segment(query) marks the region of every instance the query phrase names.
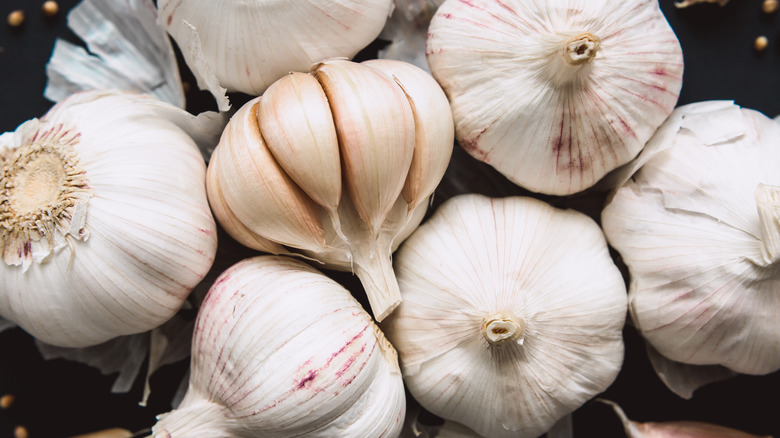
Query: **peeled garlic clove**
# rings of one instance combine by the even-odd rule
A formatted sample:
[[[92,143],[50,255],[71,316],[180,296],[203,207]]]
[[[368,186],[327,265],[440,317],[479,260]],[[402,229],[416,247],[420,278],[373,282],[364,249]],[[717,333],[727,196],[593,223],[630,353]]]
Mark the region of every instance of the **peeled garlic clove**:
[[[634,176],[616,191],[602,213],[602,225],[611,245],[619,252],[631,275],[629,296],[632,319],[643,337],[662,355],[674,361],[695,365],[722,365],[738,373],[765,374],[780,369],[779,329],[780,299],[776,292],[780,279],[777,274],[777,217],[775,211],[780,176],[776,170],[780,162],[780,126],[764,115],[748,109],[731,111],[712,106],[710,112],[702,111],[700,104],[680,106],[668,120],[682,120],[660,151],[647,161]]]
[[[257,117],[262,135],[269,149],[280,165],[298,186],[302,188],[311,199],[326,209],[332,216],[337,217],[336,212],[341,195],[342,183],[338,138],[327,98],[320,85],[314,77],[305,73],[290,73],[270,86],[259,101]],[[324,173],[333,177],[326,179],[318,177]]]
[[[238,91],[252,95],[262,94],[268,86],[291,71],[308,71],[314,63],[333,57],[353,57],[378,36],[392,9],[392,0],[348,0],[303,2],[294,4],[280,4],[272,2],[247,2],[200,0],[159,0],[158,22],[166,29],[181,48],[185,60],[203,87],[212,78],[229,91]]]
[[[223,200],[214,200],[211,204],[220,203],[230,210],[241,225],[250,230],[257,228],[265,231],[262,236],[272,241],[310,249],[319,248],[323,243],[323,230],[317,205],[299,188],[278,163],[263,139],[257,119],[259,97],[250,101],[239,109],[229,122],[217,147],[213,152],[216,162],[209,165],[209,172],[230,174],[234,178],[209,177],[209,181],[218,183]],[[267,206],[262,215],[255,214],[251,205],[262,205]],[[228,223],[228,217],[216,210],[217,220]],[[237,194],[246,197],[240,202],[235,201]],[[249,244],[239,236],[233,235],[238,241]]]
[[[449,97],[456,127],[456,140],[474,157],[489,164],[518,185],[535,192],[557,195],[567,195],[587,189],[610,171],[634,158],[675,106],[682,84],[683,60],[680,45],[655,0],[632,2],[613,0],[594,3],[563,0],[543,2],[481,0],[477,1],[449,0],[439,7],[430,24],[427,45],[427,55],[432,73]]]
[[[406,407],[404,390],[395,352],[368,315],[346,289],[306,264],[287,257],[259,256],[238,263],[222,274],[212,287],[199,311],[193,340],[190,381],[187,393],[178,408],[161,416],[152,430],[152,437],[171,438],[190,436],[227,437],[265,436],[290,437],[394,437],[400,434]]]
[[[392,60],[368,60],[363,63],[393,77],[407,95],[414,115],[415,131],[415,147],[413,157],[402,193],[412,209],[425,200],[432,194],[443,176],[450,161],[454,140],[453,123],[451,110],[443,91],[429,74],[409,63]]]
[[[692,421],[648,422],[640,423],[629,419],[619,405],[611,401],[602,399],[597,399],[597,401],[610,405],[615,411],[621,420],[628,438],[772,438],[768,436],[761,437],[731,428],[723,426],[708,423]]]
[[[206,163],[193,140],[175,124],[155,114],[162,103],[151,97],[132,93],[92,91],[75,94],[54,106],[44,117],[27,122],[14,132],[0,135],[0,249],[3,261],[0,265],[0,315],[14,322],[43,342],[63,347],[83,347],[99,344],[114,337],[147,331],[164,323],[178,311],[193,288],[211,267],[216,249],[216,227],[207,202],[205,188]]]
[[[313,72],[331,103],[335,125],[338,133],[344,170],[344,182],[356,211],[374,233],[378,233],[382,223],[395,203],[405,183],[414,152],[415,130],[414,116],[403,90],[392,82],[391,78],[365,65],[342,60],[331,60],[319,64]],[[377,101],[386,103],[380,106]]]
[[[398,351],[405,383],[413,397],[427,410],[443,418],[459,422],[485,437],[537,437],[551,428],[557,421],[612,384],[623,361],[622,331],[626,312],[626,294],[623,278],[608,253],[606,242],[598,225],[586,215],[572,210],[560,210],[538,200],[522,197],[494,199],[470,193],[449,199],[403,243],[393,258],[403,300],[399,307],[381,324],[385,334]]]

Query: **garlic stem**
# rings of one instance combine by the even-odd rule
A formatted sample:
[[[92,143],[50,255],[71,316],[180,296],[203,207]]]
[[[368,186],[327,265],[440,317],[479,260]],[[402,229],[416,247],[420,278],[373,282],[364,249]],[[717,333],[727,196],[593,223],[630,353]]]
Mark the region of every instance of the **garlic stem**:
[[[762,257],[766,265],[770,265],[778,261],[780,257],[780,186],[769,185],[760,183],[755,192],[755,198],[760,222],[762,246]]]
[[[398,284],[393,268],[389,248],[379,242],[372,242],[369,248],[363,248],[369,251],[353,252],[355,272],[362,284],[368,297],[371,310],[377,322],[381,322],[386,317],[401,303],[401,296]]]
[[[522,344],[524,339],[524,324],[522,320],[510,314],[501,313],[497,313],[484,317],[482,324],[482,333],[486,340],[492,345],[499,345],[511,340],[515,340],[518,344]]]
[[[590,33],[583,33],[568,39],[564,44],[562,54],[566,63],[570,65],[581,65],[589,62],[595,57],[600,47],[600,38]]]

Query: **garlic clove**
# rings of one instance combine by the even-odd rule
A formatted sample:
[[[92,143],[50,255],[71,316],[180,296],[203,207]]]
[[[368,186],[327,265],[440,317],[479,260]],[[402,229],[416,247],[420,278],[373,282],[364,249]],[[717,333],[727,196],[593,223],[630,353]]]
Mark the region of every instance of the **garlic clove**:
[[[415,132],[415,147],[413,157],[402,193],[409,204],[410,211],[421,202],[427,200],[443,177],[451,158],[454,141],[454,135],[452,115],[446,96],[430,74],[409,63],[386,59],[364,61],[363,64],[377,69],[393,77],[406,94],[414,114]]]
[[[243,224],[235,215],[231,210],[225,200],[220,185],[219,180],[216,176],[216,171],[207,171],[206,187],[209,202],[214,215],[219,221],[225,229],[229,230],[232,237],[242,244],[253,249],[266,252],[273,254],[283,254],[287,252],[283,246],[264,237],[254,232]],[[219,169],[219,154],[212,154],[209,165],[212,169]]]
[[[258,114],[259,127],[263,138],[279,164],[292,179],[314,201],[327,210],[334,220],[338,220],[337,210],[342,188],[339,146],[335,126],[327,98],[320,85],[312,75],[304,73],[291,73],[270,85],[259,101]],[[329,178],[321,178],[324,173]]]
[[[344,60],[328,60],[319,64],[313,72],[326,94],[330,103],[339,138],[345,185],[356,211],[375,236],[403,188],[413,156],[415,136],[414,116],[404,92],[387,76],[364,65]],[[376,105],[377,101],[384,102],[382,106]]]
[[[695,421],[646,422],[642,423],[636,421],[630,420],[618,404],[609,400],[601,399],[595,400],[611,406],[622,422],[625,431],[628,438],[773,438],[770,436],[762,436],[755,435],[728,427],[707,423]]]
[[[544,2],[482,0],[478,1],[448,0],[439,7],[430,24],[426,50],[432,74],[446,92],[451,104],[458,143],[474,157],[489,164],[515,183],[531,191],[553,195],[568,195],[588,189],[610,171],[634,158],[675,106],[682,86],[683,56],[678,40],[662,13],[657,0],[634,2],[611,0],[596,4],[559,0]]]
[[[210,178],[212,182],[217,180],[224,201],[244,228],[259,230],[261,235],[269,240],[307,249],[320,248],[324,242],[324,235],[318,206],[299,188],[278,163],[267,146],[260,132],[257,119],[258,97],[241,107],[231,118],[213,155],[217,158],[214,164],[209,164],[209,172],[216,172],[230,177]],[[252,204],[266,206],[263,214],[255,214],[251,208]],[[238,203],[237,196],[243,199]],[[244,207],[245,202],[251,204]]]

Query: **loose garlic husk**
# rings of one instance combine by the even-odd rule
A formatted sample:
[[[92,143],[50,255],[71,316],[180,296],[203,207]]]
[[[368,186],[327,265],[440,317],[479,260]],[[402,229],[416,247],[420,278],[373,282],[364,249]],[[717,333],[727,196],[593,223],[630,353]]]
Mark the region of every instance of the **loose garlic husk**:
[[[554,195],[567,195],[586,190],[610,171],[634,158],[675,106],[682,85],[683,57],[678,40],[659,8],[657,0],[588,2],[575,0],[534,1],[448,0],[439,7],[430,24],[427,45],[427,56],[432,74],[442,86],[451,102],[458,141],[472,156],[491,165],[515,183],[531,191]]]
[[[308,71],[314,63],[333,57],[353,57],[376,38],[382,29],[392,9],[393,0],[352,0],[300,2],[295,4],[262,1],[158,0],[158,23],[167,30],[182,50],[183,57],[197,79],[200,87],[211,91],[219,100],[225,89],[255,95],[263,93],[267,87],[290,71]]]
[[[643,337],[662,355],[677,362],[696,365],[722,365],[739,373],[766,374],[780,369],[780,296],[776,293],[780,280],[777,261],[780,254],[780,172],[780,125],[762,114],[725,102],[703,102],[679,107],[660,129],[639,171],[615,192],[602,213],[602,225],[610,243],[620,254],[630,273],[629,300],[632,319]]]
[[[0,135],[1,194],[0,199],[0,247],[1,253],[0,314],[46,343],[68,347],[86,347],[119,336],[147,331],[165,322],[178,311],[192,289],[211,267],[216,249],[216,226],[207,202],[205,188],[206,164],[195,142],[165,115],[178,119],[184,111],[147,96],[128,93],[95,91],[78,93],[56,104],[44,117],[23,123],[15,132]]]
[[[622,330],[626,313],[626,292],[623,278],[608,253],[606,241],[597,223],[581,212],[557,209],[537,199],[522,197],[492,199],[478,194],[459,195],[446,202],[402,244],[394,258],[403,302],[382,324],[382,329],[398,352],[405,382],[411,394],[424,408],[443,418],[459,422],[486,437],[537,437],[551,428],[560,419],[611,384],[621,367],[623,358]]]
[[[356,63],[345,60],[329,60],[320,64],[310,73],[291,73],[270,86],[265,94],[248,102],[232,118],[210,160],[207,181],[209,200],[218,220],[236,240],[255,249],[276,254],[298,253],[321,262],[330,268],[355,271],[366,290],[373,315],[380,321],[396,307],[400,299],[390,257],[393,250],[422,220],[429,199],[444,174],[451,155],[454,139],[452,120],[447,98],[431,76],[411,64],[389,60],[375,60]]]
[[[395,351],[363,308],[342,286],[301,261],[282,256],[258,256],[238,263],[222,274],[210,290],[199,311],[193,339],[190,381],[184,400],[175,410],[163,415],[152,429],[154,438],[205,437],[341,437],[345,438],[395,437],[401,433],[406,407],[404,389]]]

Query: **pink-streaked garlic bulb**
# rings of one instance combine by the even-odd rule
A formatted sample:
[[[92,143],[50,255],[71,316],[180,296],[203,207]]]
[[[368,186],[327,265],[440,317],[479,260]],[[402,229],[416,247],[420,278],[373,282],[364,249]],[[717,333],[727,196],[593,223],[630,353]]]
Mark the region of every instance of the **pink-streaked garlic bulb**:
[[[161,416],[152,430],[154,438],[242,438],[251,436],[274,437],[338,437],[343,438],[396,437],[401,433],[406,407],[404,389],[395,351],[368,314],[346,289],[310,266],[293,258],[277,256],[259,256],[239,262],[223,273],[211,288],[199,310],[194,332],[189,387],[181,404],[174,410]]]
[[[147,95],[115,91],[88,91],[74,94],[58,103],[43,117],[23,123],[16,131],[0,135],[0,316],[14,322],[42,342],[63,347],[84,347],[99,344],[115,337],[148,331],[171,319],[212,265],[217,247],[216,226],[205,195],[206,163],[194,140],[177,123],[195,124],[195,116]]]
[[[683,58],[679,42],[655,0],[628,1],[620,0],[585,1],[579,0],[448,0],[439,7],[431,22],[427,42],[427,57],[431,72],[446,92],[452,107],[458,143],[474,157],[489,164],[517,184],[531,191],[554,195],[567,195],[586,190],[610,171],[634,158],[675,106],[682,86]]]
[[[695,365],[721,365],[739,373],[767,374],[780,368],[780,253],[780,125],[759,112],[739,107],[730,102],[709,101],[681,106],[676,109],[640,156],[641,168],[615,192],[601,214],[602,226],[610,244],[618,251],[630,274],[629,308],[634,324],[644,338],[662,355],[674,361]]]
[[[308,71],[312,65],[327,58],[340,57],[351,58],[368,45],[379,35],[392,10],[393,0],[315,0],[289,3],[273,0],[158,0],[158,21],[181,47],[184,59],[198,80],[200,86],[216,95],[237,91],[253,95],[261,95],[269,85],[291,71]]]
[[[454,143],[454,129],[449,105],[443,91],[429,74],[414,65],[394,60],[372,60],[359,63],[345,60],[329,60],[321,63],[310,73],[291,73],[271,85],[265,93],[242,106],[231,119],[209,162],[207,180],[209,201],[220,224],[238,241],[255,249],[275,254],[295,253],[320,262],[331,268],[355,272],[366,290],[373,315],[379,322],[399,304],[400,298],[391,260],[391,253],[422,220],[430,199],[449,163]]]

